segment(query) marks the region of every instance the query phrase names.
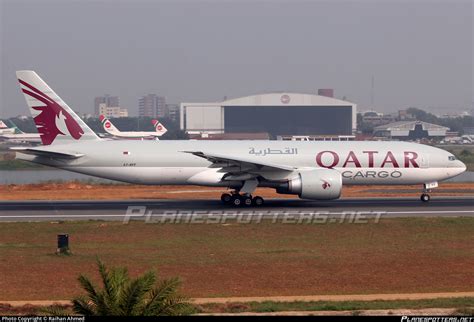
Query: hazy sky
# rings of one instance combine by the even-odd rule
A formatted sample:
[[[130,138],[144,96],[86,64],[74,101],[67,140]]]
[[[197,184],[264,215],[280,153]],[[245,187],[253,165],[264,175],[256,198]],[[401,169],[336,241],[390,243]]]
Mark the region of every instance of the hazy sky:
[[[219,101],[226,95],[230,98],[271,91],[288,91],[315,93],[318,88],[334,88],[337,97],[345,97],[358,104],[358,110],[366,110],[370,104],[371,76],[375,76],[375,108],[381,111],[392,111],[410,106],[425,108],[436,107],[471,108],[473,100],[473,1],[383,1],[103,1],[1,0],[1,86],[0,117],[29,114],[15,77],[15,69],[31,69],[36,70],[67,103],[80,113],[92,113],[94,96],[107,93],[120,96],[122,106],[127,107],[132,115],[137,114],[138,97],[149,92],[164,95],[169,103]]]

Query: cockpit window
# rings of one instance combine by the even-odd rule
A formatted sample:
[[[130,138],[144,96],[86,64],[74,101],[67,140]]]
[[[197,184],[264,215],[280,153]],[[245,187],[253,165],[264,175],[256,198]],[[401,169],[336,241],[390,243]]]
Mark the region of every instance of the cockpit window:
[[[456,157],[454,156],[449,156],[448,159],[449,157],[449,161],[455,161],[456,159]]]

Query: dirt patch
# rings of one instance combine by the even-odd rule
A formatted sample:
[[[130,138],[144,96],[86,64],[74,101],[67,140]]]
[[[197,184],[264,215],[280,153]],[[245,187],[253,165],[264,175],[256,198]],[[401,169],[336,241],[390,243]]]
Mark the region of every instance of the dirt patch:
[[[108,185],[100,184],[94,185],[75,182],[65,183],[34,184],[16,185],[0,185],[0,200],[111,200],[142,199],[219,199],[221,194],[227,190],[223,188],[188,186],[150,186],[119,184],[121,185]],[[408,186],[343,186],[342,198],[353,197],[418,197],[421,193],[421,188],[418,184]],[[439,188],[433,190],[432,196],[474,196],[474,183],[441,183]],[[255,194],[267,198],[297,198],[297,196],[291,195],[277,194],[274,189],[259,188]]]

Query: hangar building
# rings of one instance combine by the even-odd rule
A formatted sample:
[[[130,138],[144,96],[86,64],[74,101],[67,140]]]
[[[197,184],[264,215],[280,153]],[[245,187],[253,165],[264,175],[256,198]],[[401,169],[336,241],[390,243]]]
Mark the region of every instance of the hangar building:
[[[211,133],[256,133],[267,132],[271,137],[282,136],[294,136],[309,135],[318,136],[341,135],[352,135],[356,129],[356,104],[330,97],[311,94],[291,93],[267,93],[209,103],[181,103],[180,110],[180,128],[190,134]]]
[[[392,139],[407,140],[415,140],[419,139],[428,138],[440,139],[445,138],[447,133],[450,129],[447,127],[420,121],[401,121],[397,122],[379,126],[374,128],[374,137],[383,137]]]

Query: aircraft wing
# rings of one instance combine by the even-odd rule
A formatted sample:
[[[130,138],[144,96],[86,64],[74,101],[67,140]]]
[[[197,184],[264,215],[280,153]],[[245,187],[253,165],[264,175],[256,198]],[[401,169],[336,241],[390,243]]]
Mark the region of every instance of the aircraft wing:
[[[221,155],[199,151],[183,151],[181,152],[193,154],[198,157],[204,158],[212,163],[211,168],[221,168],[221,172],[226,172],[225,179],[230,180],[244,180],[256,177],[260,175],[265,177],[269,174],[279,174],[283,173],[285,175],[292,173],[296,168],[284,165],[278,165],[270,163],[252,160],[251,159],[238,157]]]
[[[83,154],[68,153],[52,151],[39,149],[31,148],[17,147],[13,147],[9,149],[15,151],[16,151],[21,153],[33,155],[37,156],[46,157],[57,159],[76,159],[81,157],[85,155]]]

